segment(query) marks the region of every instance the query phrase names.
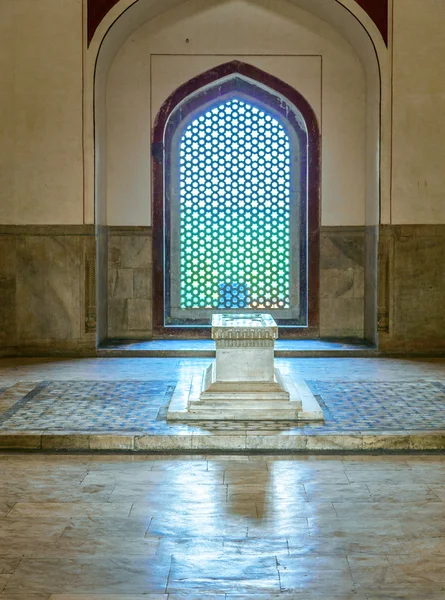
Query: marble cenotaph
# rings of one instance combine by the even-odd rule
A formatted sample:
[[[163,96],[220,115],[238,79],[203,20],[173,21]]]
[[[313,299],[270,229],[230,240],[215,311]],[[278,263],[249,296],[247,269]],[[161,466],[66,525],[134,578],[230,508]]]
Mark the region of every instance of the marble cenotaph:
[[[306,383],[302,380],[293,380],[290,376],[281,374],[274,364],[274,343],[278,336],[278,328],[273,318],[266,314],[215,314],[212,320],[212,336],[216,344],[216,360],[204,372],[202,376],[179,382],[172,397],[167,415],[168,421],[216,421],[220,420],[235,421],[313,421],[323,420],[322,410]]]

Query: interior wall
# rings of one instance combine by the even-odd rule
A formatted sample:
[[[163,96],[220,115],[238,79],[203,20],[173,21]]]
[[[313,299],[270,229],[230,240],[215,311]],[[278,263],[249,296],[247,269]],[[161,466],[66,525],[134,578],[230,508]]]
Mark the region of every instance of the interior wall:
[[[445,279],[442,265],[445,255],[445,174],[443,167],[443,141],[445,134],[445,43],[443,33],[445,7],[442,0],[426,0],[420,3],[413,0],[394,0],[392,52],[392,99],[393,125],[391,145],[392,154],[391,203],[390,215],[384,214],[380,225],[378,311],[379,348],[387,352],[443,352],[445,348]]]
[[[96,335],[98,345],[108,337],[108,240],[107,217],[106,184],[107,170],[106,155],[106,110],[105,95],[98,93],[98,90],[106,88],[107,73],[101,73],[98,77],[104,80],[99,81],[96,90],[95,105],[97,115],[95,133],[96,138],[95,166],[96,177],[94,182],[96,203],[95,219],[96,245],[97,250],[96,259],[96,290],[97,320]]]
[[[443,67],[445,55],[441,24],[445,10],[441,0],[432,0],[422,3],[411,0],[393,0],[394,20],[390,19],[390,28],[394,33],[394,44],[391,37],[389,51],[366,15],[357,13],[355,0],[290,0],[311,12],[329,20],[337,31],[349,41],[365,66],[368,109],[367,166],[364,255],[365,287],[365,331],[368,339],[376,341],[376,326],[378,322],[380,349],[392,351],[433,351],[443,347],[445,310],[442,301],[445,283],[433,267],[442,255],[442,228],[432,223],[443,223],[443,168],[439,158],[444,120]],[[338,305],[352,302],[351,280],[357,281],[357,288],[361,289],[360,251],[362,235],[360,231],[350,229],[348,236],[329,229],[325,230],[326,252],[321,274],[324,279],[325,293],[332,296],[322,301],[332,305],[331,317]],[[117,36],[113,35],[116,50],[125,37],[125,21],[143,22],[143,14],[150,18],[157,12],[180,2],[165,0],[162,6],[140,0],[128,14],[129,18],[120,20]],[[342,316],[353,314],[346,326],[357,325],[357,315],[343,311]],[[419,226],[406,226],[401,230],[398,222],[418,222]],[[351,273],[351,253],[355,259]],[[331,326],[340,321],[331,318]],[[423,193],[421,182],[425,174]],[[379,232],[381,237],[377,256]],[[394,130],[391,122],[394,115]],[[377,289],[379,294],[377,311]]]
[[[108,256],[108,329],[110,337],[148,337],[151,327],[141,329],[135,325],[147,320],[147,306],[156,301],[149,291],[143,299],[138,297],[137,277],[141,236],[150,234],[136,229],[132,238],[130,228],[151,224],[150,194],[151,129],[159,109],[173,91],[193,77],[219,64],[237,59],[251,64],[278,77],[298,90],[312,106],[318,119],[322,136],[322,223],[326,230],[321,232],[320,311],[320,332],[322,336],[364,337],[364,231],[367,191],[366,130],[367,126],[366,81],[363,65],[351,46],[326,22],[285,1],[278,2],[234,0],[205,2],[201,0],[191,0],[151,20],[133,33],[118,51],[110,68],[106,92],[107,208],[107,224],[113,228],[109,251],[120,260]],[[133,243],[132,259],[124,258]],[[378,102],[374,106],[378,115]]]
[[[82,22],[82,0],[1,0],[0,11],[0,154],[0,224],[83,224],[82,89],[82,67],[83,45]]]
[[[391,222],[395,224],[430,224],[445,223],[445,180],[444,157],[445,121],[445,38],[444,33],[445,8],[443,0],[394,0],[393,69],[393,147],[392,209]]]
[[[323,136],[322,224],[327,225],[364,225],[365,218],[366,174],[365,144],[366,128],[366,87],[364,71],[359,59],[347,42],[327,23],[284,1],[263,1],[247,2],[243,0],[219,1],[191,0],[147,23],[130,36],[116,56],[109,73],[107,92],[107,199],[109,225],[150,225],[150,126],[161,104],[172,91],[191,77],[211,67],[233,59],[249,62],[281,78],[304,94],[317,112]]]
[[[83,0],[0,0],[0,327],[0,355],[73,353],[77,355],[95,352],[95,281],[94,276],[95,242],[93,226],[84,225],[83,116]]]
[[[120,0],[101,23],[88,49],[83,34],[82,0],[0,0],[0,164],[0,242],[5,251],[0,253],[0,342],[3,348],[23,348],[27,341],[22,339],[35,319],[32,352],[40,345],[46,352],[76,347],[72,340],[67,340],[67,326],[48,330],[39,328],[38,322],[76,322],[76,340],[93,335],[92,311],[87,328],[84,323],[85,305],[92,306],[91,297],[86,303],[84,266],[92,261],[89,249],[86,263],[81,244],[65,245],[61,256],[54,248],[62,249],[61,237],[80,236],[91,241],[92,227],[78,228],[77,223],[94,223],[94,205],[99,208],[95,223],[107,224],[104,212],[106,194],[103,168],[95,191],[94,152],[104,158],[104,141],[94,147],[93,88],[108,67],[110,57],[122,46],[131,31],[157,14],[182,2],[178,0]],[[443,0],[394,0],[394,41],[387,50],[371,20],[358,12],[355,0],[288,0],[305,8],[305,34],[297,29],[289,8],[281,11],[282,2],[262,3],[264,30],[255,29],[246,40],[235,22],[220,28],[211,39],[203,32],[207,45],[215,40],[223,53],[253,52],[252,41],[269,55],[292,46],[291,54],[297,54],[316,20],[331,34],[329,44],[340,34],[354,49],[365,66],[367,96],[371,98],[372,112],[368,110],[368,130],[377,137],[368,136],[366,223],[371,239],[371,252],[364,259],[375,263],[375,242],[379,223],[384,224],[379,261],[380,282],[379,307],[380,347],[405,350],[444,348],[444,279],[436,268],[443,257],[442,240],[445,221],[444,173],[441,149],[445,124]],[[326,236],[325,286],[331,286],[339,301],[351,294],[350,254],[361,231],[350,231],[350,238],[335,239],[338,233],[331,229]],[[195,39],[177,21],[164,28],[162,19],[158,20],[159,36],[167,31],[177,36],[160,42],[173,45],[175,54],[193,54]],[[58,294],[61,284],[59,265],[75,256],[71,280],[72,294]],[[25,236],[47,238],[47,248],[24,240]],[[225,49],[227,30],[239,33],[230,49]],[[380,63],[382,109],[380,113],[377,66],[376,52]],[[393,91],[394,132],[391,139],[391,95]],[[203,20],[214,8],[214,2],[205,3]],[[33,318],[23,308],[28,301],[36,309]],[[341,248],[343,258],[336,262],[329,259]],[[371,304],[366,313],[375,321],[377,312]],[[132,3],[132,7],[113,26],[113,21]],[[353,269],[360,289],[360,270],[356,264]],[[310,15],[309,11],[331,22],[332,26]],[[82,137],[85,150],[85,171],[82,167]],[[140,294],[135,275],[132,294]],[[377,141],[380,121],[382,128],[381,146]],[[381,217],[376,198],[380,186]],[[131,264],[135,274],[140,263],[135,259]],[[84,89],[84,120],[82,124],[82,89]],[[85,57],[85,74],[82,78],[82,53]],[[312,53],[322,54],[316,41]],[[273,8],[278,7],[280,16],[272,17]],[[340,279],[335,264],[342,265]],[[389,66],[393,54],[392,80]],[[322,119],[326,135],[326,114]],[[56,232],[50,224],[60,224]]]

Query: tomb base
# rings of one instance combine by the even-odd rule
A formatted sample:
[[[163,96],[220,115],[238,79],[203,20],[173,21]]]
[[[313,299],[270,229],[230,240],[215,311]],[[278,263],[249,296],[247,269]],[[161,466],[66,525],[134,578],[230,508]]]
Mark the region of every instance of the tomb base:
[[[306,421],[323,420],[323,413],[317,401],[304,381],[295,381],[289,376],[283,376],[278,369],[274,367],[274,341],[278,335],[278,329],[275,322],[270,315],[258,314],[250,315],[214,315],[212,325],[212,336],[216,343],[216,361],[204,370],[202,377],[196,377],[187,382],[181,382],[175,390],[167,415],[168,421]]]
[[[179,382],[172,396],[167,415],[167,420],[174,422],[211,421],[323,421],[323,413],[319,404],[304,380],[294,380],[289,376],[283,375],[275,368],[275,384],[267,383],[238,382],[229,386],[219,383],[214,379],[215,362],[209,368],[205,369],[202,376],[196,376],[184,382]]]

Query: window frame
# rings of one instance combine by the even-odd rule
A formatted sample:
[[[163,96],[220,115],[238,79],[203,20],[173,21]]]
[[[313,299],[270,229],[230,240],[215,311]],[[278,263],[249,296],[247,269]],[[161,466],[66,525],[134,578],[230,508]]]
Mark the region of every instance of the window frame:
[[[306,325],[296,324],[294,319],[279,319],[279,326],[286,328],[282,333],[285,337],[319,337],[319,250],[320,206],[320,139],[317,120],[311,107],[298,92],[280,80],[250,65],[236,61],[232,61],[202,74],[178,88],[165,102],[157,116],[153,131],[152,158],[153,297],[153,333],[155,337],[200,338],[210,338],[210,326],[190,323],[165,325],[165,302],[169,303],[170,251],[170,177],[172,154],[172,145],[177,131],[183,123],[190,122],[189,115],[203,110],[208,105],[214,105],[228,96],[241,96],[263,110],[278,114],[283,125],[292,130],[305,150],[300,160],[300,200],[303,190],[307,198],[300,209],[302,221],[300,228],[299,268],[307,283],[306,295],[299,301],[307,316]],[[286,111],[285,107],[280,109],[280,97],[295,110]]]

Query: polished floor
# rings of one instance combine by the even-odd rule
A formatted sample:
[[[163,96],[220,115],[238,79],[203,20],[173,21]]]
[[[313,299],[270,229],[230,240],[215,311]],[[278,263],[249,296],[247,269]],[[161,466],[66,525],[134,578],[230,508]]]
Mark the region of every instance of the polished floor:
[[[171,380],[199,374],[209,365],[212,359],[188,358],[87,358],[83,359],[63,358],[18,358],[0,359],[0,388],[12,385],[20,381],[28,382],[46,380],[93,380],[97,381],[132,380],[144,381],[157,380]],[[282,372],[296,377],[327,382],[332,381],[379,381],[383,382],[398,381],[414,382],[420,379],[429,381],[436,380],[445,381],[445,358],[414,358],[410,359],[382,358],[302,358],[290,359],[280,358],[275,361]]]
[[[310,457],[251,456],[81,455],[9,454],[0,454],[0,600],[179,600],[232,599],[291,600],[436,600],[445,598],[445,457],[437,455]]]
[[[215,341],[210,339],[194,340],[152,340],[146,341],[124,340],[115,340],[111,339],[102,343],[98,350],[98,355],[102,357],[124,356],[129,357],[143,356],[158,357],[215,357]],[[275,356],[283,358],[310,356],[315,357],[322,357],[341,356],[345,357],[362,356],[374,356],[378,354],[377,349],[364,340],[316,340],[296,339],[292,340],[278,339],[275,343]]]

